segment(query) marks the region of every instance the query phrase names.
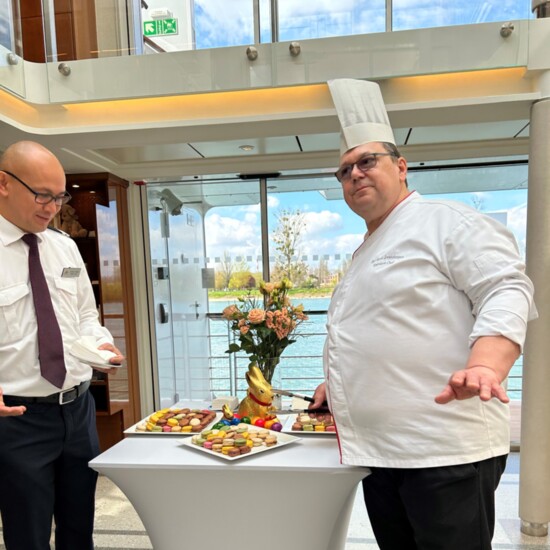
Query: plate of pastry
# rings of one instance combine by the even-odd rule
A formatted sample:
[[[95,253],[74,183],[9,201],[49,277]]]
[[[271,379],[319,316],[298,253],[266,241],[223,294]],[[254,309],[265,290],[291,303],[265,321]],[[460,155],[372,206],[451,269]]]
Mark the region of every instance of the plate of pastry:
[[[287,433],[324,435],[332,436],[336,435],[336,428],[333,416],[329,411],[318,412],[313,410],[309,411],[302,411],[296,414],[289,415],[283,426],[283,432]]]
[[[227,460],[232,461],[276,449],[295,442],[301,438],[292,435],[252,426],[242,423],[237,425],[230,426],[220,429],[207,429],[184,440],[182,444],[198,451]]]
[[[127,429],[124,433],[129,434],[158,435],[191,435],[199,433],[219,420],[221,413],[207,409],[177,408],[166,408],[155,412],[149,416]]]

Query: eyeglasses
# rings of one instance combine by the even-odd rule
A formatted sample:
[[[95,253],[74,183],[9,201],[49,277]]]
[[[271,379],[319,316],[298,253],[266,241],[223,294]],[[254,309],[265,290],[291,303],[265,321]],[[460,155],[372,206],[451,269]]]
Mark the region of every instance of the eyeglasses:
[[[66,192],[60,195],[55,196],[49,193],[39,193],[35,191],[27,184],[24,181],[14,174],[5,170],[1,171],[10,176],[16,180],[20,183],[32,193],[35,197],[35,202],[42,205],[46,205],[54,201],[56,206],[61,206],[69,202],[72,198],[70,194]]]
[[[342,165],[334,174],[337,179],[342,183],[349,181],[355,165],[361,172],[365,173],[372,169],[377,165],[378,157],[383,156],[389,156],[398,157],[393,153],[369,153],[359,158],[355,163]]]

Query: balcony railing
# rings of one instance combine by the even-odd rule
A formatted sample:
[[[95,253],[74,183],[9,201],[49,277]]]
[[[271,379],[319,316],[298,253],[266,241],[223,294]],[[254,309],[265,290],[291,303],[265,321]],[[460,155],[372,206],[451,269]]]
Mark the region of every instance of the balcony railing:
[[[312,395],[316,387],[324,380],[322,351],[326,334],[325,326],[326,320],[326,311],[308,311],[309,320],[301,325],[301,330],[297,342],[286,349],[277,368],[277,384],[281,384],[281,388],[303,394]],[[248,366],[248,357],[244,354],[226,354],[225,350],[235,341],[233,332],[229,328],[227,322],[218,314],[210,314],[210,337],[212,353],[209,358],[210,372],[210,385],[214,395],[236,395],[243,398],[247,387],[245,376]],[[508,378],[508,394],[511,400],[521,400],[523,356],[521,356],[514,366]]]

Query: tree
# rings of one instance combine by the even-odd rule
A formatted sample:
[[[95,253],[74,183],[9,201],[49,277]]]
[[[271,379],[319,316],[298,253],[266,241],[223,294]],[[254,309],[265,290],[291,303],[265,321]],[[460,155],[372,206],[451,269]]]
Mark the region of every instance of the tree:
[[[317,276],[321,286],[324,286],[330,283],[329,279],[330,275],[330,271],[329,269],[327,260],[323,257],[321,257],[318,265],[316,271]]]
[[[244,259],[237,260],[233,260],[228,251],[224,251],[220,264],[220,266],[216,273],[216,289],[226,289],[230,287],[230,282],[234,274],[238,272],[249,272],[249,267],[247,263]]]
[[[230,290],[251,288],[255,288],[255,280],[250,271],[235,271],[232,276],[229,282],[228,287]]]
[[[339,268],[338,268],[334,282],[336,284],[341,280],[349,268],[351,264],[351,256],[350,259],[346,258],[342,260]]]
[[[304,262],[298,259],[300,254],[300,246],[302,235],[306,225],[305,216],[299,209],[293,210],[282,209],[276,216],[278,224],[272,234],[272,239],[275,244],[275,248],[277,252],[275,261],[274,278],[280,280],[283,278],[287,278],[297,285],[302,284],[308,273],[308,267]]]

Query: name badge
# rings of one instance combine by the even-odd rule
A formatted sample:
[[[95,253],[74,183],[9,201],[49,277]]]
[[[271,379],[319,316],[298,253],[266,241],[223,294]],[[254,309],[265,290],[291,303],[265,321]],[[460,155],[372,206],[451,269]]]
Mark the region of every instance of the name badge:
[[[82,268],[78,268],[66,267],[67,268],[63,268],[62,275],[62,277],[67,278],[74,278],[79,277]]]

